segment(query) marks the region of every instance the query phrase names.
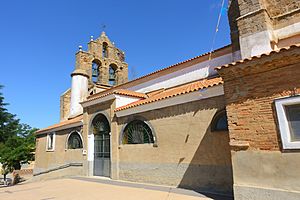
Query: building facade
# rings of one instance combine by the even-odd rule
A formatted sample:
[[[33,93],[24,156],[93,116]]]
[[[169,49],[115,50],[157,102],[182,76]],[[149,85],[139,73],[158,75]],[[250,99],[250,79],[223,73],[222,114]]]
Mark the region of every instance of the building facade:
[[[298,157],[300,146],[299,117],[300,109],[299,88],[300,46],[300,3],[295,0],[232,0],[229,4],[228,14],[230,23],[232,44],[214,51],[168,67],[131,81],[127,80],[128,67],[124,53],[115,46],[103,32],[99,38],[89,41],[87,52],[80,48],[76,55],[76,66],[72,75],[72,86],[61,97],[61,122],[36,132],[36,159],[34,173],[36,179],[43,179],[75,175],[90,176],[102,176],[121,180],[178,186],[183,188],[234,195],[235,199],[300,199],[299,173],[297,167],[300,161]]]

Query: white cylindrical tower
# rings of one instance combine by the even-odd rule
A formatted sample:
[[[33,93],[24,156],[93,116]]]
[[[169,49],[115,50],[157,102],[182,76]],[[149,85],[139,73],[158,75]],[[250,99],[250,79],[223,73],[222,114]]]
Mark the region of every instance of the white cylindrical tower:
[[[83,113],[83,109],[80,103],[81,102],[86,99],[86,98],[88,94],[88,83],[89,77],[85,70],[81,69],[76,69],[71,75],[72,79],[71,92],[70,111],[69,118],[72,118],[77,116]]]

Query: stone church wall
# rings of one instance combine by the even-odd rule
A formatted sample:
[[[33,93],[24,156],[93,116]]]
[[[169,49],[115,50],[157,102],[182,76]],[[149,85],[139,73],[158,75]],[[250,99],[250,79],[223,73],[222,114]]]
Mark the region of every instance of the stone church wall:
[[[274,50],[278,47],[282,46],[284,44],[278,44],[283,40],[299,35],[300,25],[300,2],[297,0],[231,0],[229,3],[229,9],[228,14],[231,33],[231,38],[234,52],[240,50],[242,59],[262,54]],[[286,46],[290,46],[296,40],[292,39]]]
[[[60,119],[61,121],[66,120],[68,119],[70,112],[70,108],[71,94],[71,90],[70,88],[64,92],[60,97]]]
[[[86,162],[84,160],[86,159],[83,154],[82,149],[67,149],[67,140],[68,136],[72,131],[76,130],[81,131],[80,127],[75,128],[63,130],[55,132],[55,147],[53,151],[46,151],[47,141],[47,135],[45,134],[38,135],[36,139],[36,153],[34,173],[36,179],[45,179],[61,177],[75,175],[84,175],[85,171]],[[86,144],[84,141],[83,145],[84,149]]]
[[[130,116],[117,119],[119,126],[119,133],[123,126],[129,121],[136,118],[144,118],[150,123],[155,133],[157,141],[157,146],[152,144],[139,144],[133,145],[119,144],[119,179],[124,180],[140,182],[170,185],[193,189],[225,193],[232,193],[232,173],[228,132],[211,132],[211,124],[212,119],[218,110],[221,110],[225,108],[223,96],[220,96],[212,98],[178,105],[141,113],[136,116]]]

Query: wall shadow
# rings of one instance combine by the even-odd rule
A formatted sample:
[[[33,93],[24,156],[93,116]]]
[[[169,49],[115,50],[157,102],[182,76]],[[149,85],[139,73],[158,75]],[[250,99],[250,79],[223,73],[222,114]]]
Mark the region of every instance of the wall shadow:
[[[214,117],[212,113],[206,116],[202,116],[208,111],[216,112],[224,109],[225,105],[224,96],[219,96],[206,99],[200,101],[187,103],[154,110],[125,117],[115,118],[118,124],[122,126],[128,122],[136,118],[141,117],[151,123],[155,129],[159,120],[159,125],[169,126],[173,125],[181,128],[170,130],[170,132],[174,131],[170,137],[175,137],[181,130],[181,136],[185,135],[184,140],[182,136],[180,142],[178,143],[183,149],[185,145],[195,145],[195,149],[190,152],[184,149],[184,153],[177,157],[174,163],[176,169],[171,169],[181,174],[177,174],[171,177],[179,178],[174,182],[180,188],[192,190],[214,199],[231,199],[233,187],[233,181],[231,157],[229,142],[229,135],[228,131],[211,132],[211,121]],[[187,123],[185,127],[191,127],[196,128],[195,123],[200,123],[203,128],[198,134],[195,134],[195,130],[191,131],[186,128],[184,132],[179,123]],[[158,150],[164,151],[166,149],[161,149],[161,143],[166,144],[166,141],[162,142],[160,136],[165,133],[157,131],[156,129],[158,141]],[[228,195],[228,198],[220,195],[215,195],[216,193]],[[188,113],[191,113],[188,119],[184,119]],[[173,123],[178,121],[178,125]],[[199,134],[199,138],[194,137]],[[171,119],[172,123],[167,122]],[[192,131],[193,135],[189,135]],[[187,156],[190,154],[194,154],[191,156]],[[170,151],[168,153],[173,154]]]
[[[228,195],[230,200],[233,195],[233,177],[231,157],[231,153],[229,143],[229,135],[228,131],[211,132],[211,127],[209,126],[198,147],[189,165],[182,178],[178,187],[186,189],[190,189],[200,193],[204,194],[209,197],[216,199],[224,199],[224,196],[220,196],[213,194],[216,193]],[[181,163],[180,159],[178,163]]]

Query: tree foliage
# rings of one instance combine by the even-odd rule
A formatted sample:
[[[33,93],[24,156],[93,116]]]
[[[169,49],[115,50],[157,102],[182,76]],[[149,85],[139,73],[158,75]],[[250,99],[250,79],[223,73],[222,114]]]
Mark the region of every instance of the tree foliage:
[[[16,170],[21,168],[21,164],[27,163],[34,159],[35,140],[34,133],[37,129],[32,128],[28,125],[20,123],[19,119],[16,118],[16,116],[8,112],[6,108],[5,108],[8,104],[4,102],[4,98],[2,93],[0,91],[0,162],[2,165],[2,174],[6,175],[16,169]],[[2,87],[0,84],[0,90]]]

